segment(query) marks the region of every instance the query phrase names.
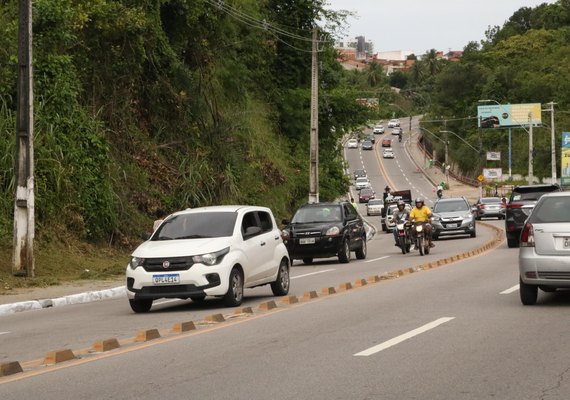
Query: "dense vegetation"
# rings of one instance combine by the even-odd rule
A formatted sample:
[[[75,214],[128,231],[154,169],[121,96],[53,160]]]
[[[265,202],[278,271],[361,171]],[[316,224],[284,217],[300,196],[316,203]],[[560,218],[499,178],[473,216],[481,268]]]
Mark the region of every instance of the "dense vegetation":
[[[170,210],[214,204],[245,203],[268,205],[279,218],[286,216],[308,196],[309,138],[312,28],[319,22],[319,173],[321,201],[345,195],[349,182],[344,174],[340,138],[369,119],[424,112],[425,126],[435,133],[444,128],[460,133],[467,141],[476,145],[481,133],[483,149],[506,152],[506,132],[479,133],[474,117],[478,99],[492,98],[503,103],[557,102],[557,127],[567,126],[570,89],[570,0],[517,11],[503,27],[490,28],[485,42],[468,44],[461,62],[439,60],[434,49],[420,59],[410,71],[386,77],[376,63],[363,70],[345,71],[338,62],[331,40],[347,13],[327,10],[325,0],[44,0],[34,0],[34,48],[36,235],[44,254],[56,255],[49,243],[67,245],[51,262],[47,256],[41,262],[54,264],[53,271],[63,264],[74,264],[74,259],[66,259],[68,248],[83,256],[78,243],[103,244],[111,248],[131,249],[142,231],[148,230],[157,208]],[[18,4],[17,0],[0,2],[0,248],[8,255],[11,247],[14,185]],[[477,175],[478,155],[452,137],[454,165],[464,173]],[[537,160],[534,165],[537,176],[549,176],[549,141],[546,128],[539,128],[536,136]],[[516,131],[514,173],[526,172],[526,135]],[[355,98],[379,98],[380,112],[358,105]],[[4,257],[0,263],[0,274],[10,274],[10,257]],[[112,268],[121,273],[121,262]],[[402,88],[398,95],[390,85]],[[39,264],[39,272],[51,270]]]

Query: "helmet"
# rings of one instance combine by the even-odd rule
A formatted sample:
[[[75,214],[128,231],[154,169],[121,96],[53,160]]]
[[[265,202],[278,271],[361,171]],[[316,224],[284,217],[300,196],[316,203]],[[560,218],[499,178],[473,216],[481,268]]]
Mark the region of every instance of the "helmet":
[[[390,191],[391,190],[389,186],[386,186],[385,189],[386,191]]]
[[[398,200],[397,206],[399,209],[402,205],[402,207],[405,207],[405,202],[401,200],[399,202]]]
[[[424,204],[424,202],[423,198],[417,197],[419,198],[416,198],[415,203],[418,204],[416,203],[420,203]]]

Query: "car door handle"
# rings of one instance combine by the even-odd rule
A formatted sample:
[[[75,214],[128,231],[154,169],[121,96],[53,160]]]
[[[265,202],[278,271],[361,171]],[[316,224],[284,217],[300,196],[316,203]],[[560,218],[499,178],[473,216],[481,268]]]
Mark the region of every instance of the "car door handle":
[[[277,236],[273,239],[278,240],[280,239],[280,236]]]
[[[267,244],[265,242],[261,242],[260,244],[261,246],[265,246]]]

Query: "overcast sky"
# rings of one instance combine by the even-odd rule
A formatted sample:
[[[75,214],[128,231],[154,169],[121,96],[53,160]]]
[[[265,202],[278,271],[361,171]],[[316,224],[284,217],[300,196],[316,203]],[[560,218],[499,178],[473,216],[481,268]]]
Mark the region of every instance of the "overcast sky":
[[[440,51],[461,50],[470,41],[479,41],[485,39],[485,32],[489,26],[502,25],[516,11],[522,7],[534,7],[543,3],[555,3],[555,0],[328,0],[329,9],[354,11],[358,16],[348,20],[350,26],[347,30],[348,37],[363,36],[374,43],[374,52],[398,50],[409,50],[420,56],[433,48]]]

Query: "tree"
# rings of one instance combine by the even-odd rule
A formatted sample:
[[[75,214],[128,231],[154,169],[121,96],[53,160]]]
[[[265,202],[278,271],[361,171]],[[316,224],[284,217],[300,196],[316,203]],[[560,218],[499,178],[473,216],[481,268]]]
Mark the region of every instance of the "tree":
[[[366,76],[368,84],[372,87],[375,87],[383,81],[384,74],[383,69],[381,65],[375,62],[372,62],[368,64],[366,71]]]

